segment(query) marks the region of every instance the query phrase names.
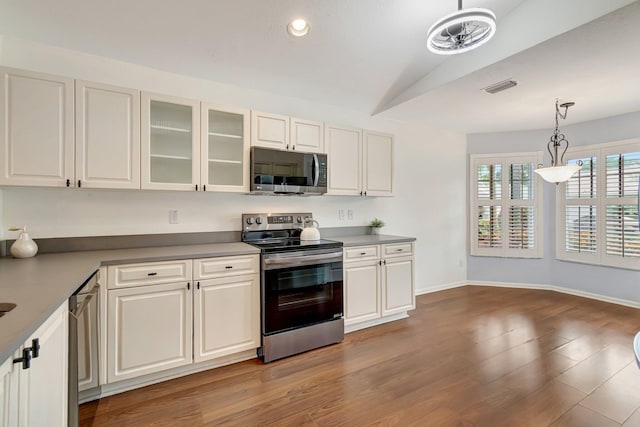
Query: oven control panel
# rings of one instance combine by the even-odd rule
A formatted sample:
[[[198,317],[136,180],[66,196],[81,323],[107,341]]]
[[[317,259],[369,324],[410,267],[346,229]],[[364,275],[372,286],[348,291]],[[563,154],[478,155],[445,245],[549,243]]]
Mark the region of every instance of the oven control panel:
[[[257,213],[253,214],[242,214],[242,230],[247,231],[276,230],[286,230],[303,228],[305,220],[313,219],[312,213]]]

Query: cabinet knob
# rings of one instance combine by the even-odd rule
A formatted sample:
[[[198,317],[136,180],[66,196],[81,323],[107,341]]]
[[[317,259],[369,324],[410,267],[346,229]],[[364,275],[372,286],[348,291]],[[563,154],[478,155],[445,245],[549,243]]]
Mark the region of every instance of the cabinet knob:
[[[196,184],[195,187],[195,191],[198,191],[198,184]]]
[[[206,185],[203,185],[203,191],[207,192],[206,191]]]
[[[78,188],[81,188],[81,180],[78,180],[77,185]]]
[[[66,179],[66,187],[70,187],[70,179]]]

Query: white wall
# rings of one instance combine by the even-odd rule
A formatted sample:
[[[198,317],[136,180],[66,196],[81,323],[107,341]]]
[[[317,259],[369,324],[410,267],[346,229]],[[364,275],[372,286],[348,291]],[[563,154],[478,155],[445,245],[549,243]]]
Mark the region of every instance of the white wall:
[[[387,222],[384,233],[416,237],[416,286],[419,291],[464,281],[466,277],[466,238],[465,167],[465,139],[463,135],[416,124],[393,121],[331,106],[164,72],[132,64],[4,37],[0,42],[0,65],[49,73],[207,101],[223,105],[254,109],[387,132],[395,134],[396,152],[395,196],[391,198],[373,198],[326,196],[304,198],[211,193],[147,191],[118,191],[75,189],[50,189],[5,187],[2,192],[0,223],[3,231],[1,238],[12,238],[4,230],[6,224],[28,224],[33,238],[151,233],[240,230],[240,215],[245,212],[310,210],[323,226],[335,227],[365,224],[376,215]],[[337,209],[354,210],[354,220],[338,220]],[[179,211],[180,224],[168,225],[168,212],[171,208]]]
[[[544,257],[540,259],[512,259],[468,256],[468,281],[488,281],[559,286],[576,290],[634,302],[640,302],[640,272],[635,271],[555,260],[555,184],[544,183],[543,218],[544,223],[543,242]],[[567,126],[561,126],[561,130],[566,136],[572,147],[602,143],[640,137],[640,111],[623,115]],[[467,153],[491,153],[545,150],[546,144],[553,130],[549,128],[544,130],[467,135]],[[545,154],[545,165],[550,163],[548,153]]]

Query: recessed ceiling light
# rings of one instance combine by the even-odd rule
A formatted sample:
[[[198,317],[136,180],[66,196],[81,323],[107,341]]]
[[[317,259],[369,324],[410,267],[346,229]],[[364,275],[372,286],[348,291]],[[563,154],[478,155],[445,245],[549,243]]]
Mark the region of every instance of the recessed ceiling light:
[[[303,19],[299,18],[294,20],[287,25],[287,30],[290,34],[294,36],[299,37],[306,35],[309,31],[310,27],[307,21]]]

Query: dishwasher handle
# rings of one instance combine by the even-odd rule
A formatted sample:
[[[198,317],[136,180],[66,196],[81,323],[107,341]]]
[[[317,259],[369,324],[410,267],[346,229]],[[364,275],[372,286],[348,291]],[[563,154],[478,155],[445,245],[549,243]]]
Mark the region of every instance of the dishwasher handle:
[[[91,300],[98,294],[100,286],[99,284],[96,284],[90,292],[86,294],[82,294],[78,295],[84,297],[81,303],[77,304],[75,307],[70,309],[70,313],[75,319],[79,320],[86,308],[89,304]]]

